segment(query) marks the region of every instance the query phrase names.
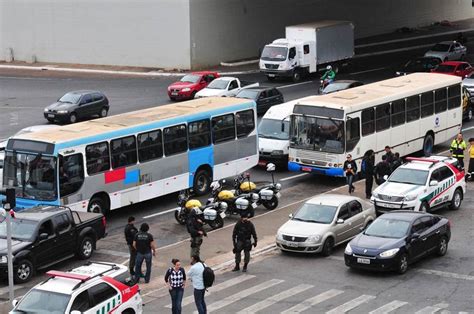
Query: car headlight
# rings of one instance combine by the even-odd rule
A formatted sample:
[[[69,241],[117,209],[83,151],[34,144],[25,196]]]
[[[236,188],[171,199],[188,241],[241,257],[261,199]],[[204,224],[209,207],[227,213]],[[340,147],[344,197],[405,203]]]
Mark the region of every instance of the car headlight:
[[[276,191],[280,191],[281,189],[281,184],[280,183],[276,183],[275,185],[275,189]]]
[[[46,108],[45,107],[44,112],[49,112],[49,110],[50,109]]]
[[[277,233],[276,237],[278,241],[279,240],[283,240],[283,237],[282,233],[278,232]]]
[[[374,192],[372,192],[372,196],[375,198],[379,198],[379,197],[378,193]]]
[[[283,150],[273,150],[271,153],[271,155],[283,155]]]
[[[346,247],[344,253],[348,255],[352,255],[353,251],[352,248],[349,243],[346,245]]]
[[[192,89],[188,88],[184,88],[180,91],[184,92],[188,92]]]
[[[66,110],[58,110],[57,113],[62,114],[66,114],[69,112]]]
[[[0,264],[8,263],[7,262],[7,256],[1,256],[0,259]]]
[[[394,248],[396,249],[391,249],[383,252],[379,254],[380,257],[385,258],[393,257],[400,249],[398,248]]]
[[[314,235],[309,237],[308,237],[306,241],[309,242],[316,243],[320,241],[321,240],[321,236],[319,235]]]
[[[407,201],[412,201],[416,199],[417,198],[417,194],[411,194],[413,195],[408,195],[404,197],[404,200]]]

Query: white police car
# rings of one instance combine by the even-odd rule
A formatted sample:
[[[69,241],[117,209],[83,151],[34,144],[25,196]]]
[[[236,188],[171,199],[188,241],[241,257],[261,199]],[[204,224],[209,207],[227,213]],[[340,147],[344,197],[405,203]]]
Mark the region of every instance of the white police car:
[[[21,299],[13,301],[14,309],[9,313],[37,313],[60,314],[68,313],[72,314],[121,313],[127,314],[142,313],[142,299],[140,295],[138,284],[127,284],[128,268],[124,266],[110,263],[93,262],[67,272],[55,271],[47,271],[49,278],[35,286]]]
[[[421,158],[406,158],[408,162],[395,170],[390,176],[387,181],[375,189],[372,193],[371,201],[374,203],[377,214],[381,214],[395,209],[422,211],[426,212],[440,207],[447,206],[454,210],[459,209],[464,195],[466,191],[466,186],[464,173],[457,168],[457,160],[453,158],[438,156]]]

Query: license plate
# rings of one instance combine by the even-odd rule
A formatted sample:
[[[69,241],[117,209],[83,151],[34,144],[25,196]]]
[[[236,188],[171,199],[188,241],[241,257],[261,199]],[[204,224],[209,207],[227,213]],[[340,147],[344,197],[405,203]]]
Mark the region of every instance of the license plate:
[[[260,166],[266,166],[267,162],[265,161],[259,161],[258,164]]]
[[[56,116],[53,114],[48,114],[49,119],[50,118],[54,118]]]
[[[303,172],[304,171],[311,172],[312,170],[312,168],[308,167],[303,167],[301,168]]]
[[[178,92],[173,92],[170,94],[174,96],[178,95]]]
[[[268,74],[268,77],[275,77],[275,74]]]
[[[382,207],[389,208],[399,208],[401,207],[397,204],[383,203],[377,203],[377,205]]]
[[[276,197],[279,198],[281,197],[281,193],[279,191],[277,194],[276,192]]]
[[[220,215],[221,218],[225,218],[226,216],[227,215],[223,212],[221,212]]]
[[[293,242],[286,242],[286,245],[290,247],[298,247],[298,244]]]
[[[370,259],[362,258],[357,258],[357,263],[364,264],[370,264]]]
[[[253,209],[257,208],[258,206],[256,203],[252,203],[251,206]]]

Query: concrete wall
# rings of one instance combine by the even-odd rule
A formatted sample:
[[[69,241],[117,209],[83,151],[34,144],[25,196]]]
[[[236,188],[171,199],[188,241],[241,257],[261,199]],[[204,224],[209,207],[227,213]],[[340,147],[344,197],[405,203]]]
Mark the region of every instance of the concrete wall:
[[[353,21],[355,25],[356,37],[363,37],[392,31],[403,26],[423,26],[439,20],[460,20],[474,17],[472,5],[472,0],[190,0],[191,36],[191,56],[193,67],[200,67],[215,64],[221,61],[228,61],[257,56],[260,47],[276,38],[284,37],[284,27],[289,25],[324,19],[343,19]]]
[[[190,68],[190,48],[189,0],[21,0],[0,0],[0,60],[5,60],[7,48],[12,48],[15,59],[24,61],[31,60],[31,56],[35,55],[38,61],[46,62],[92,64],[178,68]]]

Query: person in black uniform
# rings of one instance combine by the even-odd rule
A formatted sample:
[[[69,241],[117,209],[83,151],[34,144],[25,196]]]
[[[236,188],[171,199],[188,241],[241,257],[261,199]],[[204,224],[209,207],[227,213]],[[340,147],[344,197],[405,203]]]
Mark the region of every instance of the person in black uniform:
[[[191,249],[190,256],[200,256],[200,247],[203,242],[203,236],[208,236],[203,227],[203,223],[198,214],[192,209],[188,217],[187,222],[187,230],[191,237]]]
[[[128,245],[130,257],[129,258],[129,270],[132,277],[134,276],[135,263],[136,259],[136,251],[134,247],[133,248],[133,243],[135,236],[138,231],[138,230],[135,226],[134,227],[135,217],[131,216],[128,218],[128,222],[126,226],[125,225],[124,233],[127,245]]]
[[[383,155],[382,157],[382,161],[378,162],[376,166],[374,172],[374,176],[377,184],[380,185],[384,183],[385,181],[384,177],[385,175],[389,176],[390,174],[390,165],[388,161],[387,160],[387,155]]]
[[[250,258],[250,252],[252,248],[252,244],[251,239],[253,236],[253,246],[256,247],[257,245],[257,236],[255,228],[253,224],[249,219],[247,213],[242,213],[240,221],[238,221],[234,227],[232,236],[232,240],[234,245],[233,253],[235,254],[235,266],[232,271],[240,271],[241,253],[243,249],[244,253],[244,264],[241,272],[246,272]]]
[[[374,150],[370,150],[366,152],[366,153],[363,160],[363,170],[365,177],[365,188],[366,198],[369,199],[371,198],[371,194],[373,185],[374,178],[375,160]]]
[[[343,168],[347,181],[349,189],[349,193],[350,195],[353,191],[354,193],[355,188],[353,185],[354,178],[357,173],[357,166],[355,162],[352,158],[351,154],[348,154],[344,163]]]
[[[136,262],[135,269],[135,281],[137,284],[142,276],[141,268],[144,260],[145,260],[146,266],[145,283],[149,283],[151,274],[152,260],[152,255],[156,257],[156,248],[153,236],[149,232],[148,234],[149,226],[146,222],[140,225],[140,231],[136,234],[134,240],[133,245],[137,252]]]

